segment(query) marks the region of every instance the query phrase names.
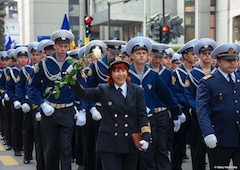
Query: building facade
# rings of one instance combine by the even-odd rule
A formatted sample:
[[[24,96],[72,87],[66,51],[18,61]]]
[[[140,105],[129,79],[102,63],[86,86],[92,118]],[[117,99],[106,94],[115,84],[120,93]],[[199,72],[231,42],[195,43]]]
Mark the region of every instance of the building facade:
[[[5,13],[6,11],[5,24],[5,35],[11,35],[11,39],[13,43],[12,45],[13,47],[19,45],[20,39],[19,33],[19,29],[18,12],[17,1],[11,0],[6,3]]]

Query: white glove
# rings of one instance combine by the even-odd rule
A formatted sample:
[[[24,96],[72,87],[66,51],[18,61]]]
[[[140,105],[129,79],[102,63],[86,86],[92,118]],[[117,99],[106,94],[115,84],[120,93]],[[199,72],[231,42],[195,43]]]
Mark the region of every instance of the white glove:
[[[213,134],[209,134],[211,135],[208,135],[205,137],[204,138],[205,143],[208,147],[212,149],[216,147],[217,145],[217,139],[215,135]]]
[[[21,103],[20,102],[16,100],[16,101],[13,102],[14,108],[16,109],[20,109],[21,107]]]
[[[146,109],[147,115],[150,111],[150,110],[146,105]]]
[[[74,106],[75,111],[76,113],[74,115],[74,119],[77,119],[79,112],[76,106]]]
[[[29,105],[27,104],[29,103],[24,103],[22,106],[22,110],[25,114],[26,113],[30,112],[31,109]]]
[[[92,113],[92,118],[97,121],[101,119],[102,119],[102,117],[100,113],[96,108],[97,107],[92,107],[90,110],[91,115]]]
[[[82,110],[80,110],[77,115],[76,125],[79,126],[84,126],[86,123],[86,111]]]
[[[182,114],[178,116],[178,118],[182,124],[183,123],[186,121],[186,117],[184,113],[182,113]]]
[[[6,101],[10,101],[10,99],[7,93],[4,94],[4,98]]]
[[[173,120],[174,126],[174,132],[178,132],[181,126],[181,122],[178,118],[178,120]]]
[[[37,121],[41,121],[41,116],[40,112],[38,112],[35,114],[35,118]]]
[[[142,140],[138,143],[142,146],[138,149],[140,150],[145,151],[147,150],[149,146],[149,142],[145,141],[146,140]]]
[[[2,102],[2,106],[5,106],[5,100],[3,99],[0,101]]]
[[[45,102],[41,105],[41,108],[43,112],[46,116],[51,116],[54,112],[55,109],[50,105]]]

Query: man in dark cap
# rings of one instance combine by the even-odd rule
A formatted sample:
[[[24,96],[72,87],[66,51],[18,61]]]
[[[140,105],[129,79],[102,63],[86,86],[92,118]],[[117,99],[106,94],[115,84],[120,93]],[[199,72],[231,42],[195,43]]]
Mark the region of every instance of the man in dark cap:
[[[240,165],[240,124],[239,126],[240,119],[239,115],[240,105],[239,99],[240,91],[240,76],[235,71],[237,67],[238,63],[238,54],[240,51],[240,45],[233,43],[227,43],[221,45],[217,47],[212,51],[211,56],[213,59],[217,59],[218,65],[219,66],[216,72],[205,76],[201,79],[197,90],[196,105],[196,110],[197,116],[205,144],[206,144],[210,167],[210,170],[225,169],[239,169]],[[231,167],[229,164],[231,159],[233,164]]]

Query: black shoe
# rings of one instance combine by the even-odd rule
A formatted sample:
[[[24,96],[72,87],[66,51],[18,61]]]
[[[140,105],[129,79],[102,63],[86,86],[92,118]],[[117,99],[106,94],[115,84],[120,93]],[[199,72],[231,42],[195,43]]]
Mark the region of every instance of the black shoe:
[[[84,165],[79,165],[78,170],[84,170]]]
[[[30,160],[25,159],[23,160],[24,164],[29,164],[30,162]]]
[[[16,151],[15,149],[14,154],[15,152],[15,156],[22,156],[22,155],[21,151]]]
[[[11,150],[13,148],[11,146],[7,145],[5,146],[5,150]]]

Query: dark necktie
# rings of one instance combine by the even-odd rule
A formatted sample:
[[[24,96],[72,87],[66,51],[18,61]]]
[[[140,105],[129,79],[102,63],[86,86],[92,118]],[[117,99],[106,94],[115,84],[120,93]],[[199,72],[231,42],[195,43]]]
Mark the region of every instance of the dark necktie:
[[[228,74],[230,84],[231,84],[233,87],[235,83],[234,82],[232,78],[231,74]]]
[[[124,98],[124,95],[122,94],[122,90],[119,86],[118,91]]]

